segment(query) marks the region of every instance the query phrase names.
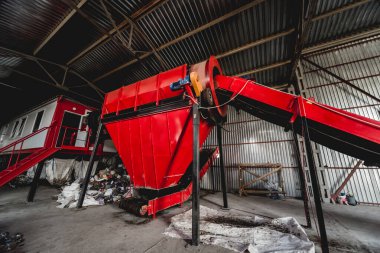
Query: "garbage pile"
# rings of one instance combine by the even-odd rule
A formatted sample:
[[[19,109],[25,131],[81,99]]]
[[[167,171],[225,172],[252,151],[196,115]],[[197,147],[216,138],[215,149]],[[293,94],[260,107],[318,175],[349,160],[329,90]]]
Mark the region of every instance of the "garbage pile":
[[[17,233],[13,236],[11,236],[9,232],[0,232],[0,252],[3,252],[10,251],[14,249],[18,246],[23,246],[24,239],[23,234],[19,233]]]
[[[355,206],[360,203],[355,199],[354,194],[350,193],[341,192],[339,196],[336,197],[335,201],[333,200],[336,204],[348,205]]]
[[[269,192],[267,196],[272,199],[277,200],[281,200],[285,198],[285,194],[283,192],[282,186],[281,188],[278,183],[270,182],[272,181],[268,181],[264,183],[264,186]]]
[[[110,203],[118,204],[122,198],[128,198],[132,196],[132,190],[130,183],[129,176],[117,171],[106,168],[106,169],[100,171],[92,177],[91,176],[90,180],[83,204],[83,206],[89,206],[102,205]],[[58,196],[57,202],[61,204],[56,207],[61,208],[72,208],[76,207],[79,197],[81,189],[80,179],[76,179],[72,184],[63,187],[62,192]]]
[[[16,187],[29,185],[32,181],[32,178],[27,176],[28,175],[20,175],[17,177],[9,183],[9,186],[13,188],[17,188]]]
[[[200,206],[200,242],[206,244],[219,246],[237,252],[247,252],[251,253],[262,252],[286,252],[311,253],[315,252],[315,247],[313,242],[309,240],[305,231],[297,221],[297,220],[291,217],[287,217],[272,219],[249,215],[247,216],[237,213],[233,210],[225,211],[219,211],[204,206]],[[175,238],[187,240],[192,238],[192,209],[172,217],[170,226],[165,230],[164,235]]]

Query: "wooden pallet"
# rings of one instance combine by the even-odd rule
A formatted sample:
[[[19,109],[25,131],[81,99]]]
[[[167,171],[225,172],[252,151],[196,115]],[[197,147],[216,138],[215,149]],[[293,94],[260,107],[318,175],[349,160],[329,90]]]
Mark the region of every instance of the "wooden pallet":
[[[268,182],[268,177],[276,172],[278,176],[279,187],[280,186],[282,190],[280,193],[285,195],[284,186],[282,175],[282,165],[277,163],[278,164],[267,163],[261,164],[263,163],[260,163],[256,164],[240,164],[238,165],[239,171],[239,195],[242,196],[243,194],[247,197],[248,193],[263,194],[267,194],[272,192],[269,190],[263,190],[247,189],[247,186],[248,187],[255,183],[259,181]],[[254,168],[258,168],[263,169],[261,168],[273,169],[267,173],[260,175],[249,170]],[[247,173],[251,175],[255,176],[255,178],[249,182],[245,182],[244,179],[244,173]]]

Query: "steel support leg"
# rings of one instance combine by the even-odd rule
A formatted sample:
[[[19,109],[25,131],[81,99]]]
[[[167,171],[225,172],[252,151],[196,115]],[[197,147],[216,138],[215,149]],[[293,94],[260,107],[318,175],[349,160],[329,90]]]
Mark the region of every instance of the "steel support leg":
[[[193,118],[193,157],[192,186],[193,184],[192,193],[192,243],[195,247],[199,245],[200,235],[199,223],[200,213],[199,194],[200,190],[199,181],[199,123],[199,109],[197,104],[193,104],[192,110]]]
[[[307,155],[309,168],[312,185],[314,200],[315,204],[319,230],[320,234],[322,253],[329,253],[328,242],[324,219],[322,206],[321,201],[321,196],[318,177],[313,154],[311,142],[309,136],[309,131],[306,118],[302,117],[303,124],[305,137],[304,136]]]
[[[42,162],[39,162],[36,170],[34,176],[31,186],[31,187],[28,194],[27,199],[28,202],[32,202],[34,201],[34,197],[38,186],[39,181],[42,171],[44,163],[44,161],[40,161]]]
[[[225,170],[224,163],[224,157],[222,143],[222,127],[219,125],[217,125],[217,135],[219,150],[220,168],[220,173],[221,183],[223,195],[223,208],[227,209],[228,207],[227,191],[226,186]]]
[[[88,186],[89,181],[91,176],[91,174],[93,167],[96,154],[98,148],[100,143],[100,138],[103,128],[103,126],[101,122],[100,125],[98,127],[95,141],[92,152],[90,158],[88,166],[85,177],[83,183],[82,191],[81,191],[77,204],[77,208],[81,208],[82,207],[85,196]]]
[[[304,205],[304,209],[306,221],[307,223],[307,227],[310,228],[312,227],[309,209],[308,198],[306,184],[306,180],[304,172],[302,167],[302,163],[300,150],[298,144],[298,140],[297,133],[293,131],[292,130],[294,140],[294,144],[295,148],[296,156],[298,171],[300,179],[302,195]]]

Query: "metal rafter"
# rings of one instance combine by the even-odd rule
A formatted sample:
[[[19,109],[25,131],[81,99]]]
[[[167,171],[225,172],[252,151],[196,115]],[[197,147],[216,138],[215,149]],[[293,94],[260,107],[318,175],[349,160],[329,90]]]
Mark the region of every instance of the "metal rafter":
[[[254,74],[260,72],[266,71],[271,69],[280,67],[291,63],[291,59],[279,62],[278,62],[264,66],[260,67],[259,68],[244,72],[236,74],[235,76],[243,76],[251,74]]]
[[[44,72],[56,85],[60,85],[59,84],[56,80],[47,70],[38,60],[35,60],[35,62]]]
[[[355,8],[367,3],[371,1],[372,0],[356,0],[351,3],[338,7],[332,10],[326,12],[320,15],[316,16],[312,18],[312,22],[326,18],[339,13]]]
[[[34,61],[44,62],[58,67],[75,75],[85,81],[87,85],[95,90],[101,99],[105,98],[103,97],[104,91],[99,88],[74,70],[70,69],[66,66],[45,59],[32,55],[27,54],[22,52],[10,49],[3,47],[0,46],[0,50],[7,52],[11,54],[20,56],[20,57],[36,62]],[[16,71],[14,69],[10,68],[12,71]],[[7,66],[3,66],[1,67],[5,67]],[[65,90],[68,88],[64,88]],[[45,82],[47,81],[42,80]]]
[[[49,33],[44,39],[35,49],[33,52],[33,55],[35,55],[48,43],[63,26],[72,18],[77,11],[74,7],[68,14],[54,29],[54,30]],[[78,9],[82,7],[87,1],[88,0],[81,0],[76,6]]]
[[[149,46],[152,50],[152,52],[156,57],[160,63],[164,70],[169,68],[169,66],[162,58],[158,53],[158,51],[156,47],[155,47],[153,43],[149,38],[139,26],[133,19],[127,16],[121,11],[117,8],[111,4],[109,3],[110,6],[117,12],[126,20],[128,20],[131,25],[131,29],[133,29],[133,27],[136,31]],[[104,5],[105,10],[107,10],[106,6]],[[132,34],[131,32],[130,39],[132,38]],[[103,2],[103,0],[99,0],[101,1],[102,4]],[[131,43],[131,39],[130,41],[129,43]]]
[[[300,58],[305,61],[311,65],[335,78],[341,82],[344,83],[354,89],[371,98],[378,102],[380,102],[380,100],[379,98],[360,88],[347,80],[346,80],[332,72],[307,58],[303,57]]]
[[[60,89],[60,90],[71,93],[78,96],[86,99],[97,103],[98,104],[102,103],[99,101],[74,91],[70,90],[69,88],[58,85],[55,84],[30,74],[14,69],[7,66],[1,66],[12,71],[13,72],[26,77],[33,80],[37,81],[40,83],[48,85],[54,88]]]
[[[63,76],[61,85],[64,86],[66,79],[68,71],[68,68],[66,68],[64,72],[64,75]]]
[[[157,52],[164,49],[183,40],[196,34],[208,28],[217,24],[238,14],[259,4],[265,1],[266,0],[255,0],[243,6],[230,12],[199,27],[179,37],[164,44],[157,48]],[[136,62],[136,60],[132,60],[128,62],[127,62],[116,68],[115,68],[108,72],[94,79],[93,82],[96,82],[122,69]],[[140,59],[143,59],[153,54],[152,52],[148,52],[141,56],[140,55]]]
[[[122,29],[127,29],[129,24],[128,20],[124,20],[124,21],[120,23],[117,27],[112,29],[105,34],[85,49],[69,60],[67,63],[68,66],[72,65],[75,62],[91,51],[93,49],[98,46],[99,46],[108,41],[111,40],[110,34],[112,37],[118,30],[122,31]],[[151,1],[146,5],[131,15],[131,18],[136,20],[137,21],[144,17],[152,11],[168,1],[169,0],[154,0],[152,1]]]
[[[231,50],[226,51],[215,56],[218,60],[219,59],[229,56],[248,49],[268,42],[288,35],[294,32],[296,30],[293,28],[274,34],[268,36],[249,43]],[[283,62],[279,62],[265,66],[260,67],[256,69],[251,70],[234,75],[236,76],[242,76],[255,73],[261,72],[267,70],[285,65],[290,63],[290,60],[287,60]]]
[[[311,29],[312,19],[315,15],[318,0],[309,0],[306,11],[306,13],[304,13],[304,0],[300,0],[301,4],[300,13],[298,14],[299,16],[299,20],[297,26],[297,34],[295,47],[294,56],[291,63],[291,69],[290,76],[289,80],[293,80],[295,76],[295,73],[297,65],[301,56],[303,47],[307,40],[310,29]],[[300,93],[298,92],[296,88],[296,93]]]
[[[253,1],[253,2],[241,7],[236,10],[231,12],[208,23],[197,28],[192,31],[158,47],[157,50],[158,51],[162,50],[183,40],[197,33],[206,29],[231,17],[243,11],[253,7],[264,1]],[[371,0],[360,0],[343,6],[342,6],[330,11],[328,11],[317,16],[312,15],[308,14],[307,23],[305,22],[303,25],[302,33],[305,34],[305,30],[309,30],[310,28],[311,22],[325,18],[348,10],[357,7],[370,1]],[[136,60],[132,60],[113,69],[108,72],[101,75],[94,79],[93,82],[96,82],[112,74],[137,62]],[[261,44],[260,40],[250,43],[246,45],[226,52],[226,55],[222,54],[216,57],[224,57],[244,50]],[[270,67],[271,68],[283,66],[288,61],[284,61],[265,66],[265,67],[250,71],[247,71],[247,73],[255,73],[267,70],[266,67]],[[298,44],[302,42],[302,45],[298,45],[297,51],[301,51],[295,55],[294,62],[298,59],[303,51],[303,44],[306,42],[304,37]],[[272,38],[273,40],[286,35],[290,33],[295,31],[295,29],[291,29],[278,34]],[[309,12],[315,12],[316,5],[317,1],[313,0],[311,7],[315,10],[309,9]],[[153,54],[152,52],[148,52],[139,57],[143,59]],[[264,42],[262,43],[268,42],[267,38],[263,38]]]
[[[101,33],[106,34],[117,43],[121,45],[121,46],[125,46],[119,40],[115,39],[113,39],[115,38],[108,33],[110,32],[106,30],[98,24],[96,20],[94,20],[91,16],[87,14],[83,11],[78,8],[69,0],[59,0],[71,7],[75,8],[79,14],[83,17],[89,22],[97,29],[101,32]],[[148,72],[152,72],[155,73],[155,71],[148,65],[144,64],[141,60],[132,50],[127,47],[124,48],[128,51],[128,52],[135,60],[141,64],[141,66],[145,68]]]
[[[18,90],[23,90],[13,85],[8,84],[1,81],[0,80],[0,85],[4,86],[5,87]]]
[[[380,35],[380,26],[376,26],[358,33],[350,34],[352,35],[342,36],[341,38],[325,42],[310,46],[302,50],[302,55],[310,54],[330,48],[338,46],[356,41]]]
[[[248,49],[268,42],[274,40],[288,35],[294,32],[296,30],[293,28],[280,32],[257,40],[247,44],[231,50],[229,50],[223,53],[217,55],[216,58],[218,59],[226,57]]]
[[[360,33],[347,36],[334,40],[311,46],[303,49],[302,52],[302,56],[307,55],[313,54],[329,48],[334,47],[364,39],[375,36],[380,35],[380,27],[376,27],[376,28]],[[291,59],[277,62],[259,68],[244,72],[234,75],[237,76],[241,76],[260,72],[279,67],[286,65],[291,63]],[[272,35],[276,37],[278,36]]]

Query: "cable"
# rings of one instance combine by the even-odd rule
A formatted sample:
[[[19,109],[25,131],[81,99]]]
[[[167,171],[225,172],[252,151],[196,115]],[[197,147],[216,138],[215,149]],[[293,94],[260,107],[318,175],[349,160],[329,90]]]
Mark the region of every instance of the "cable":
[[[239,94],[240,96],[240,94],[249,82],[253,82],[251,80],[247,80],[243,86],[239,91],[239,92],[232,97],[226,102],[222,104],[216,106],[204,107],[200,106],[199,109],[212,109],[221,107],[226,105],[233,101]]]
[[[214,106],[205,107],[199,106],[199,109],[213,109],[221,107],[226,105],[233,101],[243,90],[249,82],[253,82],[251,80],[247,80],[243,86],[239,91],[237,94],[232,97],[226,102],[220,105]],[[187,97],[194,103],[198,105],[200,105],[199,103],[190,96],[184,93],[185,97]]]

